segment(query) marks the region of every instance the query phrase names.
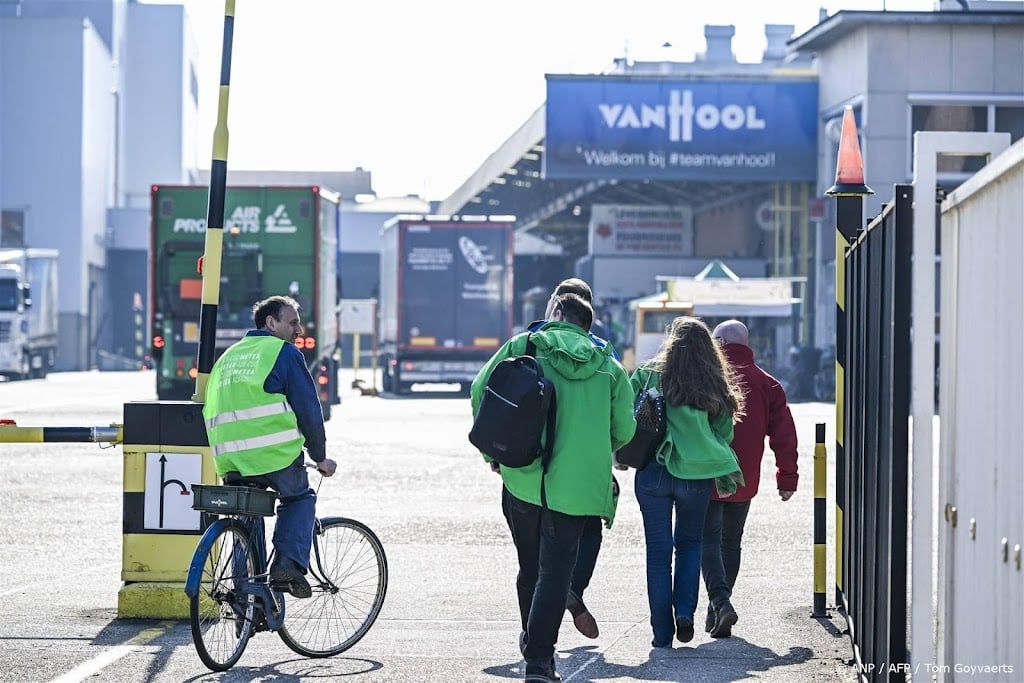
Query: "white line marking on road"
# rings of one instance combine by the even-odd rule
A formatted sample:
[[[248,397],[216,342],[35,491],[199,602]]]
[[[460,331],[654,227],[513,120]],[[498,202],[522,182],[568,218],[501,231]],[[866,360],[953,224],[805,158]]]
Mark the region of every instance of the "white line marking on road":
[[[94,658],[83,663],[74,669],[55,679],[50,683],[80,683],[96,674],[125,656],[134,652],[140,651],[150,642],[173,628],[176,622],[166,621],[161,623],[156,627],[144,630],[127,644],[113,647]]]
[[[592,664],[603,657],[604,652],[612,647],[618,642],[624,638],[633,630],[639,627],[640,623],[634,623],[617,637],[613,641],[603,648],[599,650],[591,657],[574,671],[563,677],[563,683],[570,683],[577,675],[581,673]]]

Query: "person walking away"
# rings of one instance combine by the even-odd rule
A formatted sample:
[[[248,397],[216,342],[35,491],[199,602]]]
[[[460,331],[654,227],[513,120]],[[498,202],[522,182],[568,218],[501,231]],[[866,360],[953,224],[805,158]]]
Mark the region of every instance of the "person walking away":
[[[782,501],[788,501],[796,491],[798,482],[797,447],[797,433],[784,388],[779,381],[757,365],[750,347],[747,327],[741,321],[729,320],[718,325],[713,332],[713,337],[741,379],[745,401],[745,415],[735,426],[731,445],[739,460],[745,482],[734,494],[725,499],[713,494],[705,520],[702,556],[702,572],[709,602],[705,628],[714,638],[730,638],[732,626],[739,620],[731,599],[741,561],[741,541],[751,501],[758,492],[762,457],[765,451],[765,438],[775,456],[777,490]]]
[[[666,412],[666,437],[653,461],[635,474],[635,494],[641,510],[645,534],[647,587],[654,647],[671,647],[673,634],[682,644],[693,640],[693,621],[698,599],[704,518],[713,490],[734,491],[741,476],[737,459],[729,445],[733,437],[733,424],[743,413],[743,396],[732,369],[701,319],[681,315],[671,323],[665,340],[653,359],[635,370],[630,380],[636,397],[645,386],[661,386]]]
[[[269,571],[273,584],[299,598],[311,597],[311,587],[305,578],[312,541],[316,495],[309,485],[302,451],[304,447],[322,475],[329,477],[336,471],[336,462],[327,458],[324,421],[316,388],[303,356],[293,342],[303,331],[299,315],[299,304],[289,296],[272,296],[253,305],[253,328],[244,338],[226,350],[214,365],[209,376],[203,414],[216,472],[228,484],[242,478],[265,485],[279,494],[273,542],[276,557]]]
[[[611,453],[629,441],[635,430],[632,393],[627,375],[606,347],[596,347],[587,334],[593,315],[590,305],[576,294],[557,296],[549,320],[534,332],[524,332],[507,341],[483,367],[471,386],[471,406],[476,415],[491,369],[504,359],[525,354],[528,338],[533,341],[539,366],[554,385],[557,414],[552,454],[546,472],[539,460],[522,468],[499,467],[486,453],[482,456],[503,477],[502,508],[519,558],[516,585],[521,622],[520,649],[526,663],[525,680],[534,683],[561,681],[556,669],[554,654],[580,538],[589,518],[609,518],[614,512]]]
[[[592,517],[587,519],[580,541],[566,602],[566,608],[570,613],[577,631],[589,639],[596,639],[599,635],[599,628],[596,620],[583,600],[583,595],[592,578],[603,540],[603,525],[610,529],[614,516],[606,518]],[[548,300],[543,320],[535,321],[527,326],[528,331],[536,331],[551,317],[557,298],[564,294],[576,294],[593,307],[593,291],[583,279],[572,277],[562,281],[556,286]],[[610,348],[612,357],[617,361],[622,361],[609,341],[595,333],[599,320],[595,311],[594,320],[588,333],[595,346]],[[617,506],[619,486],[613,476],[614,502]]]

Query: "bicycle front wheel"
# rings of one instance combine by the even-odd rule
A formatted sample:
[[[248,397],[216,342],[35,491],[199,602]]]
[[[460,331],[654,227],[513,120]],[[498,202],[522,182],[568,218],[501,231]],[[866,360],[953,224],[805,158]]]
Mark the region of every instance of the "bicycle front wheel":
[[[351,648],[367,633],[379,614],[385,598],[388,580],[387,560],[381,542],[367,526],[357,521],[344,518],[326,518],[316,523],[308,577],[312,590],[312,598],[300,599],[285,594],[286,604],[284,622],[279,634],[287,646],[297,653],[309,657],[330,657]]]
[[[213,541],[204,548],[202,544],[197,552],[202,554],[202,571],[198,595],[190,599],[190,620],[194,644],[201,661],[213,671],[225,671],[233,666],[241,656],[252,633],[255,608],[255,598],[252,592],[243,591],[244,586],[255,574],[255,559],[246,528],[239,521],[231,521],[221,527]]]

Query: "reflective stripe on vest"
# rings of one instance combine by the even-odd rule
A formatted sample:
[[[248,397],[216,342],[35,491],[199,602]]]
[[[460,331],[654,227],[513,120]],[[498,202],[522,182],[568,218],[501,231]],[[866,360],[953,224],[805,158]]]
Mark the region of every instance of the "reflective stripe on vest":
[[[220,476],[234,470],[247,477],[281,470],[301,455],[304,439],[298,426],[297,417],[281,393],[267,393],[264,388],[265,381],[273,369],[286,342],[270,335],[250,335],[231,346],[214,365],[209,378],[203,416],[215,469]]]
[[[298,429],[293,429],[267,435],[225,442],[213,446],[214,455],[216,456],[243,451],[263,448],[303,438]]]
[[[205,421],[207,430],[223,425],[230,424],[237,421],[249,419],[253,419],[273,415],[291,412],[293,408],[285,401],[247,409],[225,411]]]

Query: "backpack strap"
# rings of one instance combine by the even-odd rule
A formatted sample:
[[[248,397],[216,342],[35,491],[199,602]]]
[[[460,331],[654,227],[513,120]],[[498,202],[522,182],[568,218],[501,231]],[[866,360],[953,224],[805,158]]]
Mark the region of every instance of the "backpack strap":
[[[530,333],[527,338],[527,342],[524,354],[531,357],[536,357],[536,347],[532,340],[532,333]]]
[[[553,446],[557,416],[557,407],[556,394],[552,383],[552,394],[548,410],[545,433],[545,440],[541,454],[542,473],[541,488],[541,506],[547,508],[544,480],[553,452]],[[527,336],[527,344],[524,354],[531,357],[536,357],[536,347],[532,339],[532,332]]]

